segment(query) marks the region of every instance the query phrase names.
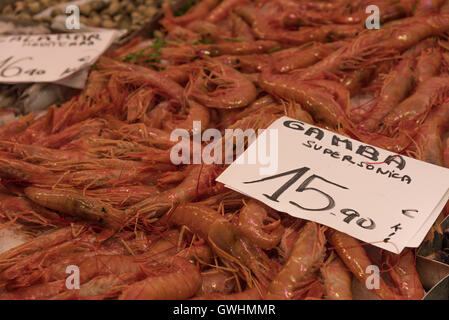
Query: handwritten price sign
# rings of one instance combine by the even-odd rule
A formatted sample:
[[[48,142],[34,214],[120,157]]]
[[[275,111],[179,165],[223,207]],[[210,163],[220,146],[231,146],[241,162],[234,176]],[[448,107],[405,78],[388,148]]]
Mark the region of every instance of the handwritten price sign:
[[[282,117],[272,124],[267,130],[278,130],[277,156],[278,169],[276,173],[262,176],[259,164],[243,164],[245,161],[236,161],[216,179],[228,187],[257,199],[278,210],[299,218],[311,220],[346,233],[361,240],[395,253],[399,253],[406,247],[418,247],[449,198],[449,170],[410,158],[398,155],[287,117]],[[258,143],[254,143],[239,157],[246,157]]]
[[[13,36],[8,36],[0,37],[0,83],[45,82],[55,82],[65,78],[94,63],[98,58],[111,44],[117,35],[116,31],[103,31],[105,32],[91,33],[55,34],[51,35]]]

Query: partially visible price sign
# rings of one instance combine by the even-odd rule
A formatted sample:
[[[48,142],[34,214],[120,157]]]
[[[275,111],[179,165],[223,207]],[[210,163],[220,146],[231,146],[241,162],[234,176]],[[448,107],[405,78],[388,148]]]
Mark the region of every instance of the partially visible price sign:
[[[85,33],[55,34],[49,35],[24,35],[6,36],[0,37],[0,83],[46,82],[55,82],[61,80],[70,76],[82,69],[94,63],[98,58],[111,44],[117,36],[117,31],[101,31],[103,32]]]
[[[286,117],[282,117],[272,124],[267,131],[278,130],[277,157],[277,172],[262,176],[259,164],[246,164],[238,159],[227,168],[217,179],[228,187],[257,199],[276,209],[296,217],[314,221],[346,233],[361,240],[395,253],[399,253],[406,247],[418,247],[449,198],[449,170],[414,159],[392,153],[299,121]],[[253,142],[240,157],[245,157],[254,151],[258,144]]]

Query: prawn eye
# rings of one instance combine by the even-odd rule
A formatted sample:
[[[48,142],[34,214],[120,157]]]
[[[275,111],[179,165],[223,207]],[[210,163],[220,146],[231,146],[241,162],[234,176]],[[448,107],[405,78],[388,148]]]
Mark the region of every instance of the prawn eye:
[[[99,223],[103,223],[104,221],[104,219],[103,218],[99,218],[98,222],[99,220]]]
[[[381,121],[378,125],[380,127],[384,125]]]
[[[106,210],[103,206],[101,210],[103,213],[106,213]]]

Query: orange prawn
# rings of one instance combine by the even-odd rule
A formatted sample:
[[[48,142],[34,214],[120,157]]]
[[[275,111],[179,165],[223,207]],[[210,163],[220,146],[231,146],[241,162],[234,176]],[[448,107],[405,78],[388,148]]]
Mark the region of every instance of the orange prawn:
[[[417,300],[421,300],[424,296],[424,290],[421,283],[418,273],[415,266],[416,262],[415,257],[413,253],[409,248],[399,256],[388,254],[387,259],[387,264],[391,267],[390,274],[391,277],[396,286],[398,287],[401,294],[408,299]]]
[[[188,91],[187,95],[193,98],[206,107],[211,108],[225,108],[229,109],[234,108],[245,107],[256,99],[257,91],[253,83],[236,70],[225,65],[211,62],[206,62],[200,73],[195,76]]]
[[[449,97],[449,78],[445,77],[434,77],[422,83],[417,89],[415,93],[394,108],[383,120],[383,131],[389,133],[390,133],[397,128],[410,131],[415,129],[421,123],[432,107],[441,103]]]
[[[336,251],[338,255],[343,262],[356,277],[360,281],[364,284],[368,278],[369,274],[366,273],[367,267],[373,264],[358,240],[355,239],[348,235],[332,229],[328,234],[327,239]],[[396,293],[385,283],[383,279],[379,279],[379,288],[374,288],[373,290],[381,299],[390,300],[400,300],[402,297]]]
[[[376,131],[378,130],[382,120],[396,105],[406,98],[407,94],[412,90],[414,83],[414,65],[411,59],[404,58],[389,74],[382,88],[379,96],[371,112],[368,113],[369,117],[360,123],[359,127],[363,130],[370,132]]]
[[[330,54],[341,47],[347,43],[342,41],[332,42],[333,43],[324,44],[318,43],[300,47],[288,49],[273,53],[272,55],[274,62],[273,68],[277,72],[283,73],[284,72],[288,72],[292,70],[297,69],[308,67],[313,64],[324,58]]]
[[[349,93],[341,84],[334,81],[326,80],[306,80],[300,81],[292,75],[282,75],[274,74],[267,68],[260,74],[259,81],[259,85],[266,91],[270,93],[288,99],[293,100],[304,106],[305,110],[311,114],[315,121],[321,121],[335,129],[341,125],[349,128],[351,127],[346,113],[349,107]]]
[[[250,200],[241,211],[239,215],[239,222],[238,226],[241,232],[254,242],[253,243],[259,246],[263,249],[271,249],[277,246],[281,239],[284,231],[284,229],[279,220],[277,220],[268,225],[264,225],[264,220],[268,219],[268,209],[260,203],[254,200]],[[271,229],[271,232],[268,230]]]
[[[415,144],[417,149],[416,156],[419,159],[436,165],[443,166],[443,148],[442,137],[449,127],[448,118],[449,120],[449,104],[447,102],[434,108],[429,114],[424,122],[420,127],[415,137]]]
[[[147,85],[157,89],[157,91],[167,95],[169,98],[173,98],[182,103],[183,92],[183,88],[177,83],[165,75],[151,69],[136,65],[129,64],[103,57],[98,62],[99,67],[105,69],[105,72],[112,72],[122,81],[139,85]]]
[[[193,165],[186,169],[188,173],[184,179],[179,185],[154,196],[137,203],[134,205],[129,207],[128,210],[135,212],[140,216],[149,218],[161,216],[174,206],[181,203],[185,203],[193,200],[197,197],[206,194],[216,187],[214,182],[217,175],[216,169],[214,165]]]
[[[300,288],[300,286],[311,278],[316,270],[318,270],[323,261],[326,250],[325,246],[326,241],[324,234],[325,228],[313,222],[308,222],[299,232],[299,236],[294,245],[291,253],[286,263],[270,284],[268,288],[266,299],[292,299],[295,291]]]
[[[52,189],[54,190],[33,187],[29,187],[24,190],[27,197],[34,202],[42,206],[68,215],[77,218],[90,222],[110,227],[117,230],[122,228],[126,220],[124,212],[114,208],[98,199],[92,198],[74,192]]]
[[[75,237],[75,235],[80,235],[84,231],[84,227],[73,225],[75,226],[64,227],[42,235],[34,239],[0,254],[0,261],[4,261],[10,259],[32,254],[38,252],[66,241],[68,241]],[[3,269],[0,267],[0,271]]]
[[[431,78],[439,75],[442,62],[442,56],[441,51],[434,47],[424,50],[418,58],[416,68],[416,78],[418,84],[426,81]]]
[[[201,273],[202,281],[202,285],[200,289],[197,293],[198,296],[201,296],[213,294],[220,294],[225,295],[229,294],[233,291],[235,284],[235,279],[231,273],[221,270],[215,270],[211,269]]]
[[[47,210],[36,205],[24,198],[0,193],[0,218],[2,216],[11,221],[17,220],[25,224],[35,224],[45,226],[52,224],[52,220],[57,220],[59,215],[51,213]]]
[[[164,3],[162,7],[164,14],[164,18],[161,23],[164,26],[169,29],[174,24],[184,25],[195,20],[201,19],[205,16],[218,4],[218,0],[207,0],[203,1],[200,1],[190,8],[188,10],[185,14],[175,17],[173,14],[169,3]]]
[[[351,274],[347,269],[341,260],[335,254],[331,253],[331,254],[324,264],[320,269],[324,282],[325,294],[327,299],[334,300],[352,300],[352,295],[351,288],[352,278]]]
[[[169,130],[171,131],[177,129],[183,129],[187,130],[193,134],[199,134],[199,132],[194,132],[194,121],[200,122],[202,131],[208,128],[210,121],[210,109],[206,108],[203,104],[197,102],[189,98],[186,103],[187,115],[184,120],[183,115],[177,114],[173,116],[174,120],[164,122],[162,125],[165,130]]]
[[[211,23],[216,23],[223,19],[231,12],[233,8],[239,5],[241,5],[245,3],[245,1],[239,0],[223,0],[220,4],[208,13],[204,20]]]
[[[167,300],[186,299],[191,297],[197,292],[201,285],[201,275],[197,267],[181,257],[172,257],[165,263],[167,266],[169,271],[155,276],[151,276],[141,281],[132,284],[127,287],[120,296],[119,300]]]
[[[240,42],[228,41],[220,43],[203,45],[198,46],[198,51],[200,55],[208,56],[213,57],[224,55],[240,55],[259,54],[263,54],[268,52],[280,46],[278,42],[271,40],[258,40],[256,41],[250,41]]]
[[[232,258],[233,262],[240,264],[250,269],[255,275],[259,281],[263,284],[270,278],[271,268],[271,263],[264,253],[248,239],[231,223],[214,210],[198,204],[187,204],[180,205],[174,210],[170,214],[167,218],[167,222],[179,225],[185,225],[193,232],[197,234],[202,238],[208,240],[211,245],[213,250],[220,256],[226,259]]]

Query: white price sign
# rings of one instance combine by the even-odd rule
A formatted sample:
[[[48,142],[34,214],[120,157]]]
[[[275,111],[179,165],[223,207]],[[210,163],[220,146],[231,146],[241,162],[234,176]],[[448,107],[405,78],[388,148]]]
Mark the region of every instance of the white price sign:
[[[104,31],[100,32],[39,35],[26,35],[4,36],[0,36],[0,83],[56,82],[69,76],[84,68],[93,64],[98,58],[111,44],[117,36],[117,31]]]
[[[444,168],[393,153],[287,117],[282,117],[273,123],[258,139],[264,139],[270,130],[277,130],[277,170],[267,175],[263,174],[262,165],[256,163],[246,164],[242,159],[248,158],[248,154],[255,154],[259,140],[251,144],[245,152],[216,179],[228,187],[257,199],[278,210],[299,218],[311,220],[338,230],[366,242],[395,253],[399,253],[406,247],[418,247],[449,198],[449,170]]]

